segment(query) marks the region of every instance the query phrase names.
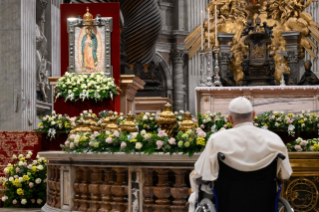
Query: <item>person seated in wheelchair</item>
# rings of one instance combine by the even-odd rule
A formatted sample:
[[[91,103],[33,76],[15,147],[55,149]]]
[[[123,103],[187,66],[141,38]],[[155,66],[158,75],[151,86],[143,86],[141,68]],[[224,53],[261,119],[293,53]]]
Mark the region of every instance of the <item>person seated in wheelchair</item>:
[[[204,150],[196,162],[193,170],[190,175],[192,193],[189,199],[189,212],[195,211],[195,205],[199,203],[207,193],[212,193],[211,198],[212,202],[207,203],[205,207],[214,207],[209,210],[197,207],[196,211],[240,212],[251,212],[255,211],[262,212],[278,212],[277,205],[279,200],[282,204],[287,206],[286,210],[291,211],[288,203],[278,197],[280,192],[278,187],[281,182],[276,176],[280,171],[281,179],[288,179],[292,173],[292,169],[290,165],[286,146],[279,136],[272,132],[254,126],[253,122],[255,115],[252,105],[249,100],[243,97],[239,97],[232,100],[229,105],[229,114],[228,118],[231,123],[233,128],[215,133],[210,137]],[[208,183],[212,184],[208,187]]]

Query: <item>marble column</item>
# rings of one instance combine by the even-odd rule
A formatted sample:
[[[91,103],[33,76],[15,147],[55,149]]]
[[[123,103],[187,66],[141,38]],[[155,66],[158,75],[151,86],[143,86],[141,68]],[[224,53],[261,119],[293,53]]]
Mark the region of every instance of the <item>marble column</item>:
[[[298,83],[298,82],[301,77],[300,67],[298,63],[299,62],[298,53],[298,39],[300,35],[300,32],[298,31],[290,31],[288,32],[282,32],[282,36],[285,38],[286,42],[286,46],[288,65],[290,69],[290,76],[294,83]]]
[[[174,110],[177,111],[181,110],[185,110],[185,86],[183,69],[185,52],[182,50],[173,50],[171,54],[172,58],[173,66],[173,84],[174,82],[173,88],[174,86],[173,93],[173,98]]]
[[[234,54],[230,51],[231,47],[229,44],[232,40],[235,34],[231,33],[218,33],[219,44],[220,54],[219,56],[220,60],[220,77],[223,78],[227,77],[227,72],[229,72],[229,63],[230,59],[233,55]]]

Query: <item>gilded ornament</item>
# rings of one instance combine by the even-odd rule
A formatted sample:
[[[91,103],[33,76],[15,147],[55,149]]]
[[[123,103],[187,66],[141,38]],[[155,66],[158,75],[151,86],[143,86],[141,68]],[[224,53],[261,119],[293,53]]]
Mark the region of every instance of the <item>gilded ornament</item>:
[[[120,131],[119,126],[117,124],[117,120],[115,116],[111,116],[113,117],[109,118],[109,123],[107,124],[106,129],[107,130],[111,132],[118,131]]]
[[[287,201],[289,202],[294,211],[299,212],[307,212],[313,210],[317,204],[318,198],[318,191],[316,186],[314,182],[313,182],[308,179],[301,177],[299,177],[289,183],[285,193]]]
[[[192,120],[192,116],[190,112],[186,112],[184,116],[184,118],[179,128],[179,132],[180,131],[186,132],[187,131],[195,128],[195,124]]]
[[[85,25],[92,25],[94,21],[93,16],[90,12],[89,14],[89,9],[87,6],[87,13],[83,16],[83,20]]]
[[[112,111],[108,111],[106,118],[104,119],[102,125],[101,123],[101,128],[103,129],[107,129],[106,128],[110,121],[110,119],[114,114],[114,112]]]
[[[175,127],[177,123],[176,117],[175,116],[172,110],[172,105],[168,103],[164,106],[164,108],[161,114],[160,113],[160,117],[157,118],[156,121],[160,126],[162,130],[166,132],[169,136],[172,136],[173,132],[173,130]]]
[[[122,130],[122,132],[128,132],[126,133],[134,132],[138,132],[137,126],[136,125],[134,121],[135,119],[134,115],[131,113],[129,113],[125,122],[124,123],[121,128]]]

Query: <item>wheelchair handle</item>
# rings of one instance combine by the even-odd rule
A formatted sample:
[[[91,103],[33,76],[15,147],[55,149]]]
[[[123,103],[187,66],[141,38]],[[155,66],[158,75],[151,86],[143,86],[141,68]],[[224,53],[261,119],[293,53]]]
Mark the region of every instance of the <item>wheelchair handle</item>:
[[[285,160],[286,157],[284,157],[286,156],[281,153],[280,152],[277,156],[277,158],[280,158],[281,160]]]
[[[218,155],[218,156],[221,160],[225,160],[226,157],[225,156],[223,153],[219,152]]]

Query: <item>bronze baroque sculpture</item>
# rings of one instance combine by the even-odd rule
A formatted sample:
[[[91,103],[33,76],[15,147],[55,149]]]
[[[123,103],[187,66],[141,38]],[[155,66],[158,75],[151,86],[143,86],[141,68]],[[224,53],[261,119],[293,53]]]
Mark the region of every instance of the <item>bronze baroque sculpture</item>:
[[[259,15],[261,23],[265,22],[270,26],[265,29],[267,34],[269,29],[274,32],[268,35],[273,37],[274,41],[269,46],[269,54],[272,54],[275,62],[275,71],[274,76],[276,81],[279,82],[281,78],[281,58],[275,54],[281,49],[285,49],[285,39],[282,35],[282,32],[295,31],[301,31],[300,35],[298,39],[298,52],[292,54],[294,60],[305,57],[304,49],[313,59],[318,58],[311,48],[317,45],[314,43],[319,41],[319,25],[314,21],[312,16],[304,10],[314,1],[309,0],[304,4],[304,0],[272,0],[271,2],[263,0],[258,1],[234,0],[212,0],[207,7],[207,11],[211,12],[211,17],[203,23],[204,29],[204,46],[208,39],[207,26],[209,21],[212,26],[217,22],[218,33],[234,33],[234,40],[230,43],[233,56],[230,60],[229,69],[232,73],[238,86],[244,76],[241,64],[246,50],[244,43],[244,36],[241,37],[242,33],[247,34],[244,30],[248,30],[247,26],[253,25],[253,20]],[[192,31],[185,40],[185,49],[188,49],[189,58],[191,58],[200,50],[201,30],[201,25],[200,25]],[[214,28],[210,28],[210,37],[211,46],[214,46],[215,40]],[[292,57],[284,59],[284,72],[290,74],[290,69],[286,61]],[[213,15],[216,4],[218,13],[217,21]],[[310,40],[311,36],[315,41]]]
[[[308,60],[304,63],[305,71],[305,72],[300,81],[298,84],[299,85],[317,85],[319,84],[319,80],[317,76],[311,71],[312,64],[310,60]]]

